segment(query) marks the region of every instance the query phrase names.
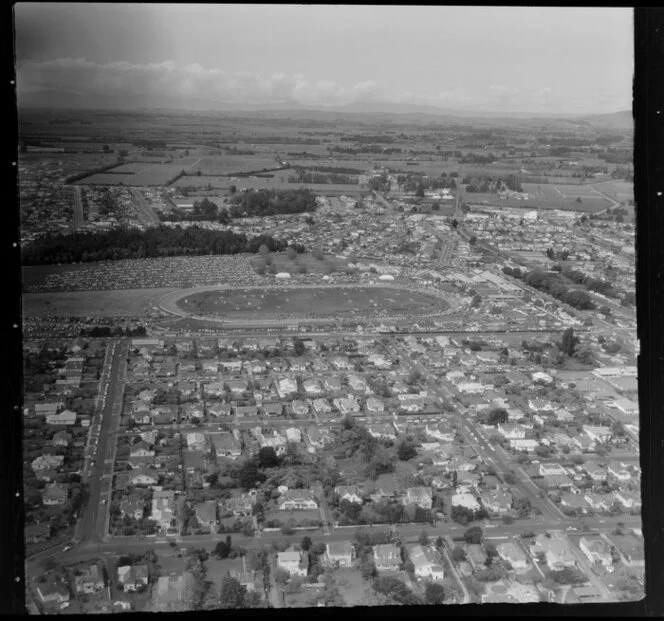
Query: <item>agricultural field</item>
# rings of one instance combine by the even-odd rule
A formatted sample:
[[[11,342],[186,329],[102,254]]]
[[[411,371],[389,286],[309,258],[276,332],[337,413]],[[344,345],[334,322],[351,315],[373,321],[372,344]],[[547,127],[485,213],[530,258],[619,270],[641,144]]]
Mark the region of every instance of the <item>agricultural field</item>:
[[[171,187],[178,188],[188,187],[199,188],[228,189],[231,185],[238,184],[229,177],[209,176],[184,176],[176,180]]]
[[[123,317],[140,316],[145,313],[145,307],[167,293],[172,292],[173,288],[154,288],[152,289],[136,289],[113,291],[92,291],[29,293],[24,294],[22,299],[23,311],[24,316],[42,316],[49,315],[86,317],[90,315],[114,317]]]
[[[281,167],[275,157],[269,157],[253,155],[218,155],[213,156],[202,156],[195,165],[191,167],[190,172],[196,174],[199,170],[202,176],[231,176],[235,174],[254,172],[273,169]]]
[[[569,209],[593,213],[607,208],[611,203],[589,186],[581,185],[563,185],[522,183],[523,191],[529,193],[530,201],[515,201],[522,205],[530,203],[537,207],[544,209]],[[495,197],[501,203],[509,204],[513,201],[507,200],[503,201]],[[577,198],[581,198],[581,202],[577,202]]]
[[[619,201],[625,201],[634,200],[634,182],[613,180],[611,181],[593,183],[592,186],[596,189]]]
[[[148,163],[136,162],[124,164],[105,172],[91,175],[77,181],[76,184],[83,185],[119,185],[143,187],[150,186],[166,186],[170,180],[183,170],[188,170],[199,158],[190,156],[178,159],[171,163]]]
[[[232,317],[237,316],[243,318],[254,315],[286,314],[293,315],[372,315],[379,311],[390,313],[430,313],[447,309],[446,303],[435,297],[421,293],[385,287],[357,288],[342,288],[329,286],[318,288],[292,288],[277,290],[242,289],[211,291],[190,294],[176,302],[179,308],[193,314],[210,314]]]

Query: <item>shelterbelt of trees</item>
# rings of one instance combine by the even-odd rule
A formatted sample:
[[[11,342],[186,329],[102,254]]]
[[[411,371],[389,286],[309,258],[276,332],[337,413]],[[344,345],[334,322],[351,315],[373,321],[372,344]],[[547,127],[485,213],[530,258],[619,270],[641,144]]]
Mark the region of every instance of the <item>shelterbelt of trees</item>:
[[[179,226],[171,227],[162,225],[145,231],[135,228],[120,228],[107,231],[83,233],[49,234],[34,241],[23,249],[23,265],[37,265],[178,256],[222,255],[244,253],[258,253],[260,246],[265,246],[271,251],[283,251],[288,246],[287,242],[275,239],[268,235],[250,237],[230,231],[215,231],[195,226],[183,228]]]
[[[290,214],[316,211],[316,195],[309,189],[298,188],[293,190],[257,190],[249,189],[232,197],[229,202],[230,204],[229,213],[232,218],[245,217],[265,216],[281,214]]]

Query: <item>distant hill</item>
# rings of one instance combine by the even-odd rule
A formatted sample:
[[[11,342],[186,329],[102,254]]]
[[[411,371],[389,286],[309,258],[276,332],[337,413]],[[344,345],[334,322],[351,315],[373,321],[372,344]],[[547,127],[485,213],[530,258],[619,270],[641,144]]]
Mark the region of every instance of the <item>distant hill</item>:
[[[595,115],[587,116],[580,119],[593,127],[597,129],[612,130],[628,130],[633,128],[634,123],[632,111],[622,111],[617,113]]]
[[[332,121],[340,115],[353,115],[359,117],[368,117],[373,121],[397,121],[443,123],[475,122],[485,124],[490,121],[508,125],[543,124],[561,126],[572,124],[589,125],[598,129],[630,129],[633,125],[631,112],[627,111],[608,114],[580,116],[569,114],[553,114],[510,111],[504,112],[495,112],[470,109],[449,109],[426,105],[378,101],[370,102],[356,102],[338,106],[307,106],[291,101],[276,102],[269,104],[240,104],[193,97],[167,97],[151,95],[142,95],[134,97],[118,96],[85,95],[69,91],[43,90],[18,95],[18,108],[88,109],[107,110],[171,110],[205,112],[222,112],[237,113],[250,116],[266,116],[285,118],[294,115],[313,120]]]

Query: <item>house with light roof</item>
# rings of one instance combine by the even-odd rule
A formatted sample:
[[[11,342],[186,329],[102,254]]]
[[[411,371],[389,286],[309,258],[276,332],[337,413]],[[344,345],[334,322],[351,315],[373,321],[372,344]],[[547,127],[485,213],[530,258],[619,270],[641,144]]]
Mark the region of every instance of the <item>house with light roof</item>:
[[[410,549],[409,554],[410,561],[412,562],[415,570],[415,575],[419,578],[426,578],[439,581],[443,580],[445,575],[441,556],[434,548],[418,545]]]

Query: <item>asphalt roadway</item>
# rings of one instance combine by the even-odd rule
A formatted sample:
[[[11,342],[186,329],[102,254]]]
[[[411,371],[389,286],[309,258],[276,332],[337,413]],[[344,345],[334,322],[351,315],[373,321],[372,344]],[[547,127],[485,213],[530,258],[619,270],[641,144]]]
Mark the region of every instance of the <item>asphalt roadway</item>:
[[[113,461],[122,405],[122,397],[124,386],[124,380],[121,376],[126,366],[126,359],[128,347],[127,341],[121,340],[116,343],[113,353],[108,379],[106,396],[101,418],[96,457],[93,463],[88,476],[89,496],[87,504],[80,519],[81,523],[78,536],[79,540],[85,542],[101,540],[105,535],[104,527],[107,516],[107,510],[110,503],[109,498],[112,485]],[[106,505],[101,504],[102,499],[107,499]]]

